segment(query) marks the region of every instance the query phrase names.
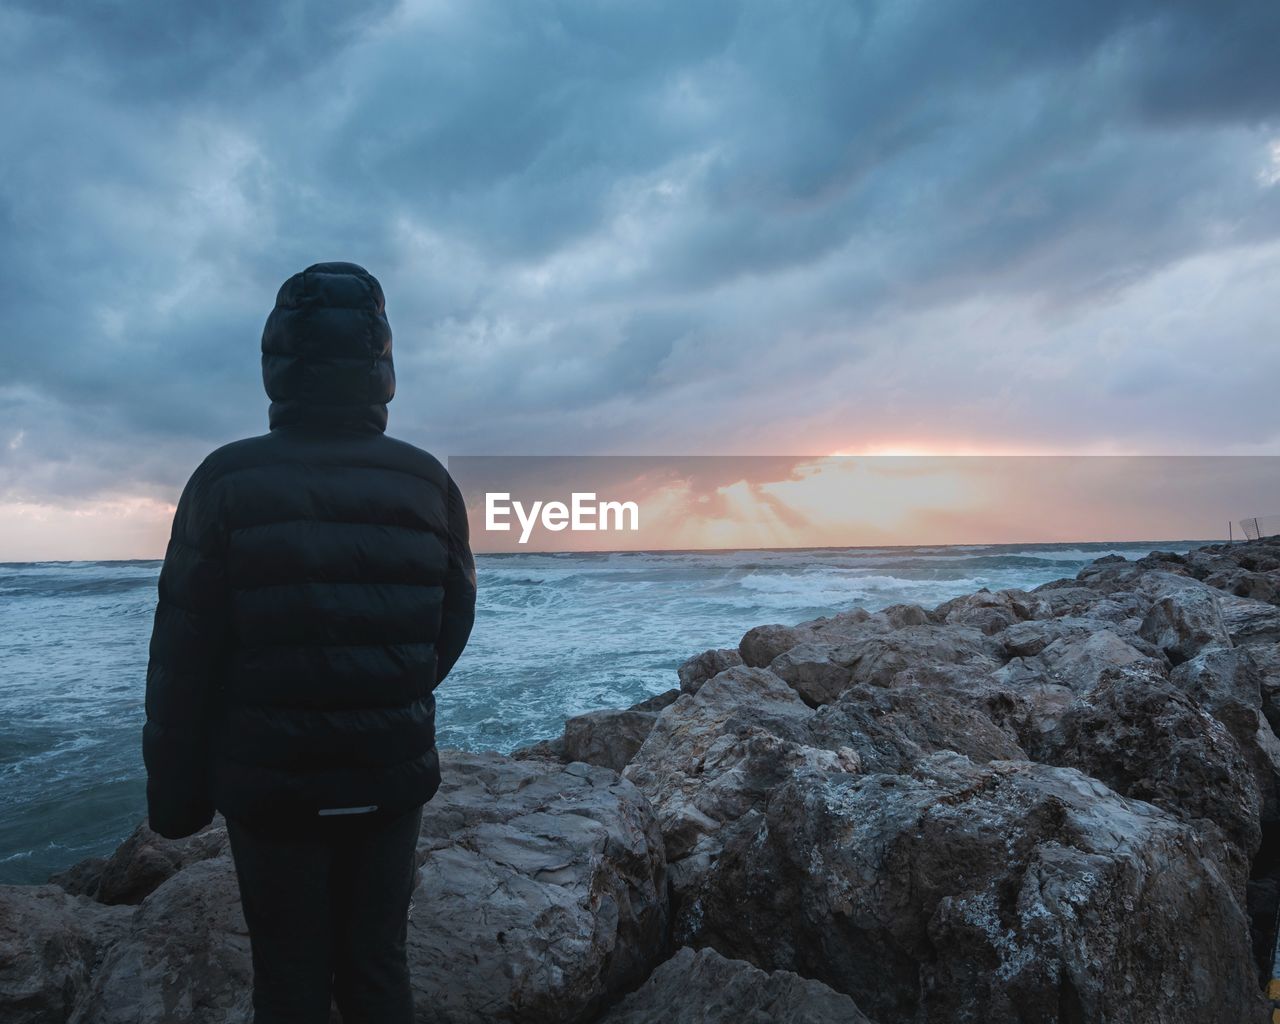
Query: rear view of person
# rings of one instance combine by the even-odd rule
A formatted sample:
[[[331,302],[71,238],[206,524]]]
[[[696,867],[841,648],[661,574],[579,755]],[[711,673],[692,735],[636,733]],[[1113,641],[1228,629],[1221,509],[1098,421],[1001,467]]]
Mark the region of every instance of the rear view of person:
[[[332,993],[347,1024],[399,1024],[414,1019],[405,948],[422,808],[440,786],[433,692],[461,655],[473,626],[476,584],[463,498],[441,463],[421,449],[386,436],[387,406],[395,391],[390,332],[380,285],[363,267],[324,262],[293,276],[281,288],[262,337],[262,375],[270,400],[268,433],[228,444],[211,453],[192,474],[180,497],[160,578],[147,677],[143,743],[150,828],[169,838],[187,837],[224,813],[252,946],[255,1023],[328,1022]]]

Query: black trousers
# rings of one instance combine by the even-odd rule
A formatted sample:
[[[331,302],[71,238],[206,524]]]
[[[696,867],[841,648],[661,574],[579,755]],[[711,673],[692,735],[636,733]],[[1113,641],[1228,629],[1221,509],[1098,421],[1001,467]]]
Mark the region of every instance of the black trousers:
[[[228,817],[228,834],[252,948],[254,1024],[329,1024],[332,995],[346,1024],[413,1024],[413,1003],[405,952],[410,898],[416,883],[416,847],[423,807],[419,806],[393,820],[361,821],[355,816],[327,821],[323,831],[301,836],[250,827]]]

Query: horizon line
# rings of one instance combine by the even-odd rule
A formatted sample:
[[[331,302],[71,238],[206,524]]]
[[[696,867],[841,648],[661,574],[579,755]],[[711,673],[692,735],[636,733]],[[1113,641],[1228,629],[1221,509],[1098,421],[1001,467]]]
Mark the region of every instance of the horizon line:
[[[478,557],[538,555],[663,554],[720,554],[754,552],[905,550],[923,548],[980,548],[1069,546],[1074,545],[1104,545],[1123,546],[1169,544],[1204,546],[1229,543],[1228,541],[1203,538],[1140,538],[1135,539],[1023,541],[933,543],[924,541],[912,544],[766,546],[755,547],[655,548],[573,549],[537,549],[506,551],[472,551]],[[130,564],[165,561],[162,556],[155,558],[105,558],[0,560],[0,566],[35,565],[66,565],[84,563]],[[1233,543],[1249,543],[1249,538],[1240,538]]]

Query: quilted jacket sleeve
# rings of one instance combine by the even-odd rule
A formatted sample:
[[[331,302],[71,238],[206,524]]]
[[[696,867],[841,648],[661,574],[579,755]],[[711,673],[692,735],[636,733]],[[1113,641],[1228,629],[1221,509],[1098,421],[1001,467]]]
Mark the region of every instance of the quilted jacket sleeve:
[[[445,678],[466,646],[474,621],[477,587],[474,559],[469,544],[469,527],[464,500],[455,482],[451,478],[448,483],[449,553],[441,628],[436,644],[437,652],[437,684]]]
[[[172,840],[193,834],[212,820],[214,809],[208,786],[208,739],[212,707],[225,664],[228,633],[228,603],[225,545],[212,484],[203,463],[190,478],[179,500],[160,577],[146,680],[146,719],[141,740],[146,771],[149,827]]]

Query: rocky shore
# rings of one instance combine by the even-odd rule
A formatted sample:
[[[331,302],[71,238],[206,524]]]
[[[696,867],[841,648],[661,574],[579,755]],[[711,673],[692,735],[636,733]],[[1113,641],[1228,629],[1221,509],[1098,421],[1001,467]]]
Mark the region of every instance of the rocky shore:
[[[930,609],[909,605],[749,630],[737,647],[701,652],[681,665],[677,688],[627,709],[598,711],[566,721],[563,735],[505,755],[442,751],[444,786],[425,810],[409,945],[420,1021],[477,1024],[492,1021],[622,1024],[758,1022],[1239,1024],[1270,1019],[1264,987],[1270,976],[1280,870],[1280,540],[1262,541],[1126,560],[1113,556],[1033,591],[977,592]],[[248,1021],[251,966],[224,825],[218,820],[195,837],[170,843],[141,826],[108,858],[83,862],[42,886],[0,886],[0,1022],[144,1023]]]

